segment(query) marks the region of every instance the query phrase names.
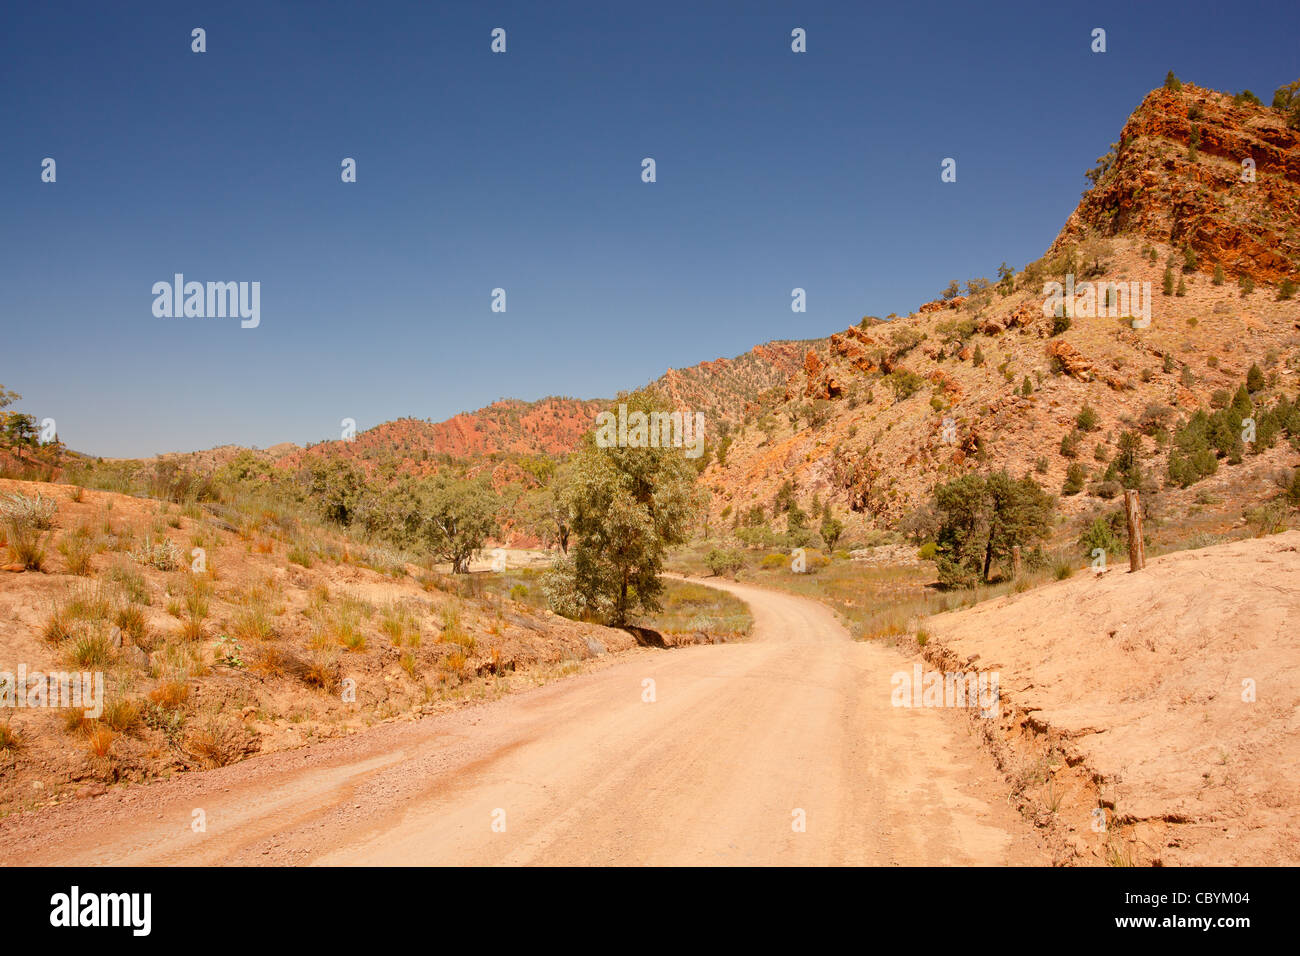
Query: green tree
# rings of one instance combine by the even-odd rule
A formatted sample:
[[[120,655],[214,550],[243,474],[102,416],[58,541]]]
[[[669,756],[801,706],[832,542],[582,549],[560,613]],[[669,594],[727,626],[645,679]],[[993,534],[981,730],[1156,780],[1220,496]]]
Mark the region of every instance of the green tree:
[[[0,412],[0,434],[4,439],[6,444],[14,447],[20,456],[23,448],[35,446],[38,433],[35,417],[25,414]],[[0,385],[0,410],[21,399],[21,395]]]
[[[1284,114],[1288,125],[1293,129],[1300,129],[1300,79],[1275,90],[1272,106]]]
[[[1248,393],[1253,393],[1258,392],[1265,388],[1266,383],[1264,375],[1258,365],[1253,363],[1249,368],[1246,381],[1246,389]]]
[[[366,491],[366,483],[364,473],[349,461],[339,457],[316,458],[305,468],[304,481],[307,496],[325,519],[346,526],[352,523]]]
[[[828,504],[823,513],[819,532],[828,549],[833,550],[837,542],[843,534],[844,526],[842,522],[833,516]]]
[[[470,560],[481,550],[487,538],[498,531],[496,516],[500,501],[486,484],[480,481],[460,479],[437,479],[426,488],[421,506],[423,519],[421,530],[424,540],[434,557],[451,563],[453,573],[468,573]]]
[[[1049,535],[1054,500],[1029,477],[1015,481],[1004,471],[987,475],[969,474],[936,488],[934,494],[935,507],[940,517],[936,556],[940,580],[946,586],[967,586],[978,580],[988,581],[994,563],[1008,560],[1013,546],[1030,547]]]
[[[997,270],[998,281],[997,285],[1001,294],[1007,295],[1014,291],[1015,285],[1015,269],[1010,267],[1004,260]]]
[[[807,527],[807,515],[797,503],[791,503],[786,513],[787,523],[787,532],[792,535],[798,535],[805,531]]]
[[[663,585],[659,578],[667,550],[685,542],[701,505],[694,486],[695,470],[679,447],[598,447],[591,432],[573,459],[573,472],[567,495],[572,521],[570,553],[555,563],[545,577],[543,587],[555,611],[573,617],[592,615],[622,625],[634,609],[657,610]],[[629,396],[629,413],[653,411],[651,395]]]
[[[1118,480],[1124,488],[1135,489],[1141,487],[1143,476],[1141,465],[1141,436],[1137,431],[1127,430],[1120,434],[1117,443],[1117,451],[1104,476],[1104,480]]]
[[[1072,459],[1078,456],[1081,437],[1077,430],[1072,430],[1063,437],[1060,446],[1060,454],[1066,458]]]
[[[39,432],[33,415],[19,413],[8,413],[4,422],[4,431],[7,444],[19,450],[36,446]]]
[[[1083,489],[1086,478],[1086,471],[1082,465],[1073,461],[1067,468],[1065,481],[1062,487],[1062,495],[1068,496],[1077,494]]]

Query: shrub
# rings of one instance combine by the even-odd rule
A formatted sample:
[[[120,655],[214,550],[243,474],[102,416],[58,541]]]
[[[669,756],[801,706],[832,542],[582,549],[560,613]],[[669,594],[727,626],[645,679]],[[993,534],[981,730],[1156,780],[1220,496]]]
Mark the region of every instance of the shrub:
[[[1280,283],[1277,294],[1277,301],[1283,301],[1293,298],[1297,289],[1297,284],[1289,278],[1286,278]]]
[[[1095,430],[1098,426],[1099,422],[1098,416],[1095,410],[1091,406],[1084,404],[1076,417],[1076,426],[1080,431],[1087,432]]]
[[[137,645],[143,647],[146,643],[146,623],[143,608],[136,604],[128,603],[118,609],[114,618],[115,625]]]
[[[18,563],[28,570],[41,570],[45,555],[45,545],[58,504],[52,499],[46,498],[38,493],[34,499],[18,493],[0,498],[0,528],[10,549]]]
[[[1254,280],[1248,275],[1242,275],[1239,279],[1238,283],[1241,296],[1244,297],[1250,295],[1254,290]]]
[[[69,573],[82,576],[89,576],[91,572],[91,559],[93,552],[93,543],[89,530],[83,527],[65,536],[59,544],[58,549],[65,559]]]
[[[103,722],[117,733],[128,733],[141,721],[142,711],[139,702],[126,698],[118,698],[106,706],[103,713]]]
[[[0,753],[16,752],[22,749],[24,744],[23,734],[13,728],[10,722],[6,721],[0,724]]]
[[[157,570],[166,572],[173,571],[180,567],[182,555],[178,547],[166,538],[147,544],[139,552],[130,552],[130,557],[139,562],[151,566]]]
[[[1139,420],[1139,430],[1148,435],[1153,435],[1160,431],[1167,430],[1172,423],[1176,411],[1172,407],[1153,402],[1145,408]]]
[[[925,380],[922,376],[905,369],[896,369],[886,376],[886,381],[894,391],[896,401],[901,402],[912,396],[925,384]]]
[[[1100,549],[1109,554],[1119,554],[1122,549],[1122,544],[1115,531],[1113,520],[1098,516],[1079,538],[1079,545],[1085,556],[1091,557],[1096,549]]]
[[[247,733],[239,721],[228,715],[213,715],[205,718],[188,732],[184,750],[204,767],[209,769],[224,766],[235,761],[245,752],[247,745]]]
[[[1225,276],[1223,268],[1220,264],[1215,264],[1212,280],[1212,284],[1216,286],[1222,286],[1225,281]]]
[[[1244,511],[1243,516],[1250,525],[1257,536],[1264,536],[1278,533],[1286,528],[1286,507],[1281,501],[1272,501]]]
[[[707,565],[714,576],[729,574],[733,575],[742,569],[744,565],[741,555],[736,550],[725,550],[713,548],[708,553],[705,559]]]
[[[1063,457],[1071,459],[1076,458],[1078,454],[1081,437],[1078,431],[1072,431],[1063,436],[1060,446],[1060,453]]]
[[[1068,496],[1077,494],[1083,489],[1086,478],[1086,471],[1082,465],[1076,462],[1071,464],[1067,467],[1066,478],[1062,488],[1062,494]]]
[[[104,669],[111,663],[114,655],[112,646],[107,637],[98,633],[87,633],[77,638],[69,654],[69,659],[74,666],[89,670]]]
[[[1101,498],[1107,500],[1112,499],[1119,495],[1123,489],[1118,481],[1110,480],[1105,480],[1096,484],[1092,489],[1092,493]]]
[[[103,724],[96,724],[87,731],[87,745],[94,756],[102,758],[108,755],[114,739],[114,734],[111,728]]]
[[[146,606],[151,605],[151,596],[146,582],[142,574],[134,568],[124,565],[112,567],[105,576],[120,588],[122,594],[128,602]]]
[[[183,706],[189,695],[189,686],[187,682],[178,678],[170,678],[162,682],[147,694],[148,699],[157,707],[163,710],[177,710]]]
[[[203,622],[209,615],[209,599],[213,588],[210,580],[191,574],[185,574],[180,589],[181,601],[170,604],[168,609],[182,621],[180,636],[185,640],[199,640],[203,635]]]

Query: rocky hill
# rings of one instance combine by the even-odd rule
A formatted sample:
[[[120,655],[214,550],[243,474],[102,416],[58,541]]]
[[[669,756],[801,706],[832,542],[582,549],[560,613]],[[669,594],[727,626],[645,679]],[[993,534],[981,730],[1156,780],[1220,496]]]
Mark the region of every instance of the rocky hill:
[[[1287,126],[1285,115],[1231,95],[1186,84],[1177,90],[1162,88],[1152,91],[1129,119],[1112,151],[1098,161],[1096,186],[1088,191],[1052,248],[1055,252],[1095,231],[1104,235],[1142,238],[1180,248],[1189,245],[1196,251],[1198,271],[1211,274],[1216,264],[1233,276],[1248,275],[1258,282],[1276,283],[1300,270],[1300,131]]]
[[[1086,471],[1082,492],[1062,499],[1066,513],[1089,511],[1115,490],[1102,480],[1123,431],[1137,432],[1144,471],[1154,480],[1163,477],[1176,424],[1197,409],[1212,410],[1243,384],[1253,364],[1265,377],[1251,398],[1259,410],[1300,385],[1300,307],[1289,284],[1300,277],[1300,137],[1275,110],[1188,85],[1152,92],[1127,122],[1120,143],[1044,258],[993,283],[978,279],[967,284],[968,295],[923,304],[915,313],[887,322],[868,321],[831,337],[827,351],[811,350],[777,399],[748,414],[703,477],[712,494],[712,520],[734,522],[758,504],[769,509],[780,486],[791,480],[799,501],[828,501],[858,529],[891,527],[926,498],[933,485],[974,469],[1008,468],[1016,476],[1029,473],[1052,492],[1062,490],[1072,463]],[[1297,464],[1295,450],[1284,445],[1246,459],[1261,474]],[[1240,521],[1242,503],[1268,493],[1268,483],[1243,482],[1254,491],[1231,490],[1224,520]],[[1084,294],[1067,305],[1048,302],[1047,281],[1080,291],[1093,282],[1093,304]],[[1242,157],[1255,159],[1255,182],[1240,182]],[[1096,412],[1096,422],[1081,430],[1075,421],[1085,404]],[[1140,295],[1109,299],[1108,281]],[[1149,305],[1150,325],[1133,327]],[[1224,470],[1217,482],[1247,474]]]

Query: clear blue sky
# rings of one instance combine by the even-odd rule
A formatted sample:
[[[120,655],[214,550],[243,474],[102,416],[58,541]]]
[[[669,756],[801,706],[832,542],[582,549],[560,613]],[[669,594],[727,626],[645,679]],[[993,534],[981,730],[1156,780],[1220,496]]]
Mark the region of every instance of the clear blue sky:
[[[0,15],[0,324],[0,382],[24,394],[20,409],[55,420],[71,448],[112,456],[337,437],[344,416],[363,429],[403,415],[441,419],[503,397],[608,396],[674,368],[742,352],[764,340],[829,335],[868,314],[904,313],[937,294],[949,279],[992,275],[1003,259],[1018,267],[1041,254],[1087,186],[1083,175],[1170,67],[1186,81],[1263,96],[1300,75],[1298,3],[841,3],[420,3],[6,3]],[[261,327],[243,330],[236,319],[155,319],[151,286],[179,272],[196,281],[261,281]],[[491,28],[506,28],[508,53],[490,53]],[[1108,53],[1089,52],[1092,28],[1106,28]],[[358,183],[340,182],[342,158],[358,160]],[[958,159],[958,182],[940,182],[942,158]],[[191,53],[191,28],[207,29],[207,53]],[[790,52],[792,28],[807,30],[808,53]],[[656,158],[658,182],[641,183],[641,159]],[[506,288],[508,312],[490,312],[492,288]],[[808,312],[791,312],[790,290],[807,289]],[[57,160],[57,183],[40,182],[42,158]]]

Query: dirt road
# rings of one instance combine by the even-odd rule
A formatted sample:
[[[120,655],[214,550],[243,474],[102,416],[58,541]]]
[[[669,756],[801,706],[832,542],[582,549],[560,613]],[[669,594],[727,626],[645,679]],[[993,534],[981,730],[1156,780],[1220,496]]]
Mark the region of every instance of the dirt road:
[[[145,786],[118,788],[103,796],[0,821],[0,864],[364,864],[397,865],[552,864],[905,864],[1047,864],[1049,855],[1004,797],[1005,789],[960,718],[935,710],[893,708],[889,676],[907,665],[894,650],[852,642],[828,608],[810,600],[726,582],[720,585],[749,602],[756,622],[748,643],[633,652],[606,668],[450,715],[384,726],[362,734]]]

